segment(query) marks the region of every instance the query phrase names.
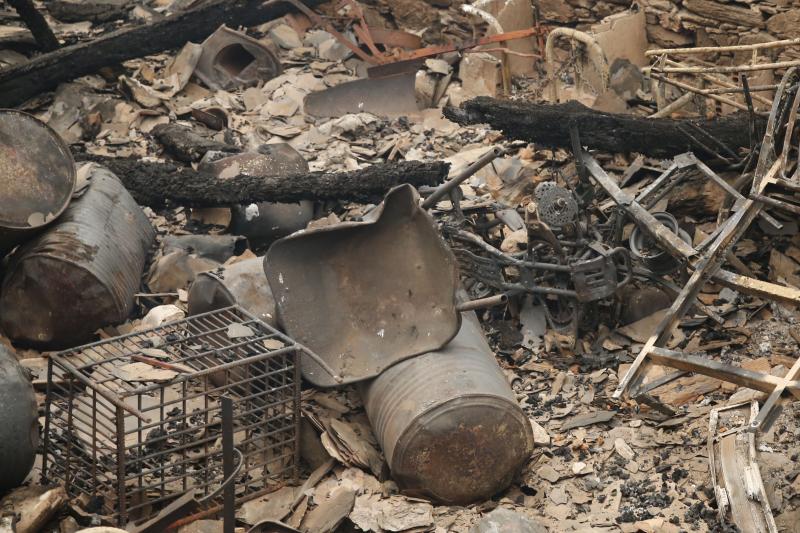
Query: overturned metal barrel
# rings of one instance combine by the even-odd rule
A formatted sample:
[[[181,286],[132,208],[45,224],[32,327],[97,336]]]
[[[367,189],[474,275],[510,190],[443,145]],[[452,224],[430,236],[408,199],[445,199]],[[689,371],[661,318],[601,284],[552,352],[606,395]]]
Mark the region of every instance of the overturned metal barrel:
[[[213,271],[198,274],[189,291],[188,300],[188,315],[195,315],[237,304],[264,322],[274,327],[277,323],[276,314],[276,305],[263,266],[263,256],[240,261]]]
[[[38,415],[37,404],[33,388],[23,369],[17,361],[16,357],[5,347],[0,344],[0,492],[19,486],[27,476],[33,465],[39,439]]]
[[[231,207],[232,216],[230,230],[233,234],[246,236],[253,246],[266,246],[277,240],[305,227],[314,217],[314,202],[305,200],[295,203],[284,203],[262,202]],[[278,176],[289,178],[293,174],[308,172],[308,164],[301,154],[287,143],[275,143],[260,146],[258,152],[239,154],[200,164],[200,168],[216,173],[220,179],[227,179],[238,174],[261,177]]]
[[[392,472],[392,477],[404,492],[433,499],[446,504],[462,505],[488,498],[507,487],[532,453],[533,437],[530,422],[519,406],[483,335],[474,312],[464,313],[461,328],[455,338],[442,349],[403,361],[389,368],[360,389],[367,414]]]
[[[0,110],[0,257],[59,216],[66,208],[70,201],[76,181],[76,173],[74,163],[68,147],[54,131],[33,116],[14,110]]]
[[[96,167],[91,172],[89,189],[70,205],[58,221],[40,235],[17,249],[11,257],[0,295],[0,327],[5,334],[15,341],[43,348],[56,349],[71,347],[89,340],[97,329],[124,321],[129,315],[134,303],[133,296],[139,286],[144,264],[155,234],[146,216],[117,178],[107,169]]]

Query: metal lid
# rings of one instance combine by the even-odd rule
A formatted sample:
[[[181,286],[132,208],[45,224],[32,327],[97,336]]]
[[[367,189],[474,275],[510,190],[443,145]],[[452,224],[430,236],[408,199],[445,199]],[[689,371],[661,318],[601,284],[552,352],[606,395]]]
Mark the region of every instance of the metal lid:
[[[75,164],[67,145],[51,128],[31,115],[14,110],[0,110],[0,197],[0,227],[25,229],[43,226],[61,214],[69,203],[76,180]]]

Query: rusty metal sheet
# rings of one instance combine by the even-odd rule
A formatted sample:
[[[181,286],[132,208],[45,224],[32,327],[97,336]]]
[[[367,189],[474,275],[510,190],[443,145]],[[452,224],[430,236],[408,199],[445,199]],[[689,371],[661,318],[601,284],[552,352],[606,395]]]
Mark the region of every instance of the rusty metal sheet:
[[[388,117],[406,115],[422,110],[415,97],[415,86],[416,68],[414,71],[397,75],[375,78],[367,78],[344,83],[325,90],[311,93],[305,97],[304,109],[308,114],[319,117],[336,117],[351,113],[365,112]]]
[[[58,221],[37,237],[18,248],[11,256],[0,296],[0,326],[5,334],[15,341],[44,348],[67,348],[88,340],[101,327],[126,321],[134,304],[133,295],[139,287],[146,257],[156,235],[146,216],[117,178],[105,168],[95,167],[92,171],[88,190],[70,205]]]
[[[407,184],[390,190],[383,202],[365,217],[363,222],[348,222],[296,233],[273,244],[265,257],[264,268],[278,308],[279,320],[287,333],[319,355],[347,383],[371,378],[401,360],[442,347],[456,335],[461,317],[455,310],[458,275],[455,257],[440,236],[430,215],[419,207],[417,190]],[[305,355],[302,360],[303,376],[317,386],[332,386],[340,383]]]
[[[534,445],[531,425],[515,398],[485,339],[475,313],[464,313],[459,334],[441,350],[418,356],[395,365],[361,388],[364,406],[391,470],[393,478],[404,492],[452,505],[464,505],[489,498],[506,487],[530,456]]]
[[[76,171],[69,148],[51,128],[31,115],[13,110],[0,110],[0,256],[45,225],[51,222],[65,210],[70,201],[76,181]]]

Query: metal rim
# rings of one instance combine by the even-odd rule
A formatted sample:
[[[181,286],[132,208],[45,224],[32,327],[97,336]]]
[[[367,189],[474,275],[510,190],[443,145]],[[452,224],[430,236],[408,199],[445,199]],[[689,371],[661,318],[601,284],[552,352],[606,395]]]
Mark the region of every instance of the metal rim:
[[[75,167],[75,163],[68,146],[60,136],[48,125],[31,114],[21,111],[13,109],[0,109],[0,116],[12,114],[18,115],[30,120],[48,134],[60,150],[65,159],[65,164],[68,169],[67,176],[71,184],[69,194],[65,195],[62,204],[58,210],[52,213],[53,216],[42,224],[33,226],[26,222],[23,224],[16,220],[8,220],[0,214],[0,225],[10,229],[31,229],[44,226],[56,219],[65,211],[69,204],[73,193],[77,178],[77,173]]]

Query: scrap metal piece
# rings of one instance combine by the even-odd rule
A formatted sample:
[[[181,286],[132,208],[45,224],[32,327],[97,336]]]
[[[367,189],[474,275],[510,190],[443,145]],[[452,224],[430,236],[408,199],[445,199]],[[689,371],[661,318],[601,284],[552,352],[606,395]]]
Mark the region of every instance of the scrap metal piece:
[[[505,488],[530,456],[534,445],[530,422],[520,408],[487,343],[475,313],[464,313],[459,334],[442,349],[398,363],[361,388],[365,409],[389,465],[393,478],[404,492],[429,498],[451,505],[463,505],[486,499]]]
[[[76,170],[69,148],[54,130],[31,115],[15,110],[0,110],[0,192],[0,257],[31,236],[58,217],[68,207],[76,182]]]
[[[242,33],[231,29],[223,24],[201,44],[203,49],[195,70],[197,77],[212,90],[228,90],[247,87],[274,78],[282,72],[281,62],[274,53],[260,42]]]
[[[134,304],[133,296],[139,287],[146,258],[156,235],[147,217],[117,178],[105,168],[95,166],[92,170],[88,190],[70,205],[61,217],[45,232],[17,249],[10,259],[0,298],[0,325],[7,336],[18,342],[49,348],[65,348],[89,340],[99,328],[126,321]]]
[[[658,243],[647,236],[640,225],[636,225],[630,235],[629,242],[631,252],[643,265],[656,274],[661,275],[673,272],[680,266],[681,262],[659,247]],[[690,235],[679,227],[677,220],[668,212],[655,212],[653,216],[687,243],[690,246],[692,242]]]
[[[742,431],[746,426],[748,418],[752,421],[758,416],[758,402],[752,402],[713,409],[710,415],[708,443],[708,451],[711,479],[718,505],[718,512],[721,522],[733,522],[740,531],[759,533],[777,533],[777,529],[759,469],[754,434]],[[720,427],[733,428],[723,433],[718,432]]]
[[[555,230],[565,227],[576,222],[578,218],[579,212],[578,204],[571,192],[561,187],[557,186],[547,188],[539,195],[538,185],[536,191],[538,199],[536,210],[539,220],[543,222]]]
[[[387,368],[407,358],[440,348],[454,337],[459,328],[460,316],[455,310],[458,275],[455,257],[440,237],[432,218],[418,205],[418,195],[412,186],[402,185],[391,190],[383,201],[360,222],[347,222],[297,233],[273,243],[264,261],[265,271],[278,306],[279,320],[287,333],[319,355],[347,383],[374,377]],[[301,364],[304,377],[319,387],[340,384],[312,359],[304,357]]]
[[[32,386],[25,372],[12,352],[4,346],[0,344],[0,426],[2,433],[0,440],[0,490],[5,491],[19,486],[25,479],[32,468],[39,443],[38,411],[36,397]]]
[[[402,116],[422,110],[415,96],[416,71],[378,78],[367,78],[343,83],[324,90],[310,93],[305,97],[304,108],[308,114],[318,117],[336,117],[351,113],[365,112],[387,117]]]
[[[577,300],[583,303],[598,301],[613,296],[617,290],[625,286],[632,278],[633,274],[629,254],[627,250],[621,247],[610,249],[598,242],[589,247],[594,257],[586,258],[570,264],[571,273]],[[618,280],[618,272],[615,260],[619,256],[625,268],[625,276],[622,281]]]

